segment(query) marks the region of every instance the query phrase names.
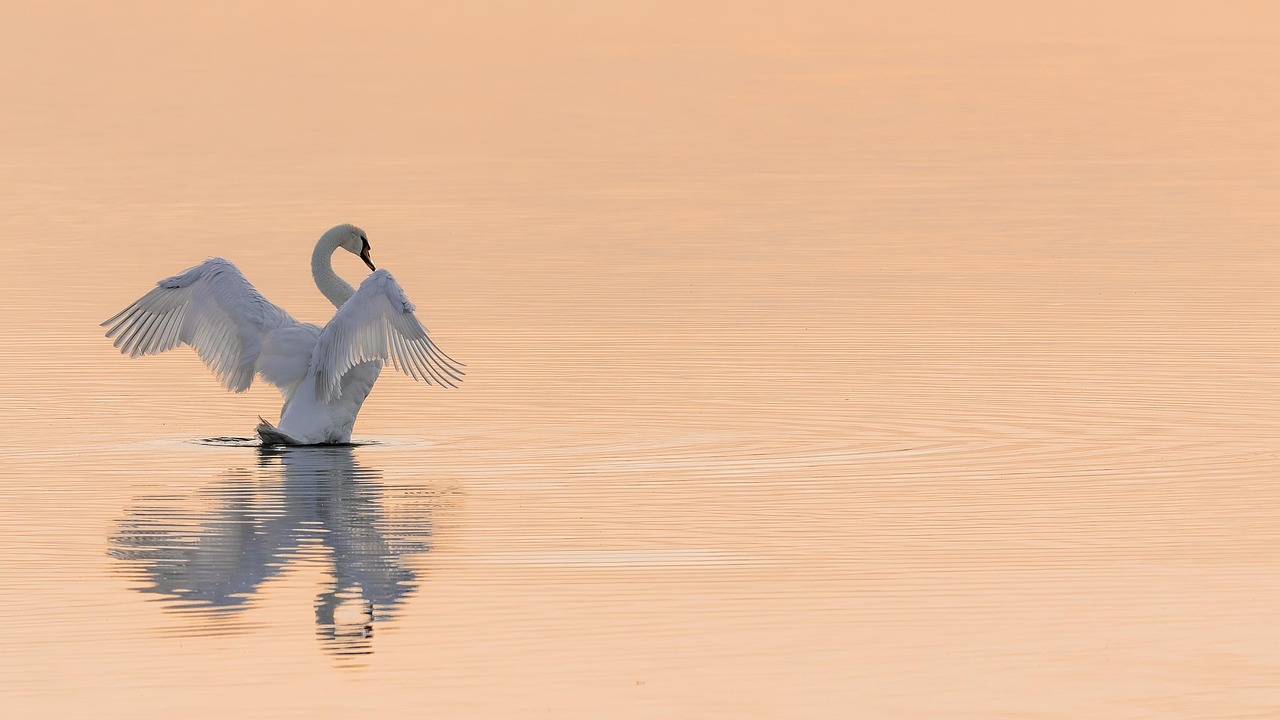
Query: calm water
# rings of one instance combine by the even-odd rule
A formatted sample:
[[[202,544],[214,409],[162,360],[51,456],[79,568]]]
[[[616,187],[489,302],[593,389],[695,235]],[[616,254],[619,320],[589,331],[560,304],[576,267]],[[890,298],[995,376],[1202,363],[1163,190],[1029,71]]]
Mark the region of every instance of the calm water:
[[[1154,4],[1121,12],[1102,2],[1039,15],[1007,4],[797,4],[661,2],[620,9],[575,2],[264,9],[251,2],[190,11],[162,3],[21,6],[0,27],[0,201],[8,250],[0,270],[0,409],[9,420],[0,439],[0,702],[16,717],[334,717],[391,712],[451,717],[664,718],[1126,718],[1273,717],[1280,714],[1280,449],[1280,212],[1280,61],[1275,12]],[[241,439],[281,404],[269,386],[226,395],[190,351],[131,361],[113,350],[96,325],[162,278],[214,254],[231,258],[269,298],[303,319],[322,323],[333,311],[310,283],[307,258],[320,231],[346,220],[368,229],[376,262],[396,274],[443,349],[469,364],[466,384],[448,392],[385,373],[360,416],[356,447],[267,451]],[[356,280],[364,267],[352,256],[337,269]]]

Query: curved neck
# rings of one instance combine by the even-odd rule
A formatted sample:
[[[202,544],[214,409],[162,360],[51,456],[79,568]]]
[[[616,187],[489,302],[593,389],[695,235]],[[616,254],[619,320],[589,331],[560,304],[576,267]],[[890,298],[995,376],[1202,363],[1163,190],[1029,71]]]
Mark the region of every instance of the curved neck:
[[[313,278],[319,290],[337,307],[341,307],[355,292],[354,288],[334,272],[331,261],[332,254],[336,251],[338,244],[323,236],[315,247],[312,257],[312,270]]]

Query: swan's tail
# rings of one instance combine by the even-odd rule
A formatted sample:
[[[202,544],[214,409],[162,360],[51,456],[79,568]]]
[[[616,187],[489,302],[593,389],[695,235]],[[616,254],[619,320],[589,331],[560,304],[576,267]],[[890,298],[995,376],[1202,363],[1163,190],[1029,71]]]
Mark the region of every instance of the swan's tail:
[[[281,445],[297,445],[301,444],[296,440],[278,429],[260,416],[260,422],[256,429],[257,434],[264,446]]]

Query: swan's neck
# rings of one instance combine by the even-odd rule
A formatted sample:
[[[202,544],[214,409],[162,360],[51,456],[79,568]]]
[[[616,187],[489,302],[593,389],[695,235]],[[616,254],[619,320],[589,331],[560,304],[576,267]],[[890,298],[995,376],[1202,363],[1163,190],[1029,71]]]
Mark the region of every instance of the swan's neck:
[[[312,259],[312,270],[313,278],[318,288],[335,306],[340,308],[355,292],[354,288],[335,273],[332,266],[331,257],[338,247],[337,243],[323,236],[314,249]]]

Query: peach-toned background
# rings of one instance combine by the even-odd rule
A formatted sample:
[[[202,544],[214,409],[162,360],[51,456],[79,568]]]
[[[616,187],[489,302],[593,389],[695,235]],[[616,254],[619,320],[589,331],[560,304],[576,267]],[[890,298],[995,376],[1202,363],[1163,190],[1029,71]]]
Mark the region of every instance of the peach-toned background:
[[[0,25],[0,208],[7,251],[0,266],[0,454],[0,701],[13,717],[333,717],[394,712],[441,717],[696,718],[1268,717],[1280,713],[1278,417],[1280,229],[1280,15],[1267,3],[961,3],[561,2],[537,3],[12,3]],[[380,381],[355,431],[371,444],[332,455],[276,455],[199,439],[243,435],[280,406],[269,387],[225,395],[190,352],[133,361],[117,356],[96,325],[161,278],[214,254],[232,259],[267,296],[303,319],[322,323],[332,311],[311,285],[306,262],[317,234],[343,220],[368,230],[375,258],[404,284],[442,348],[470,365],[463,388],[445,393],[389,374]],[[372,638],[327,638],[361,624],[342,606],[335,631],[315,604],[336,583],[347,597],[375,597]],[[338,271],[357,279],[363,267],[351,257]]]

